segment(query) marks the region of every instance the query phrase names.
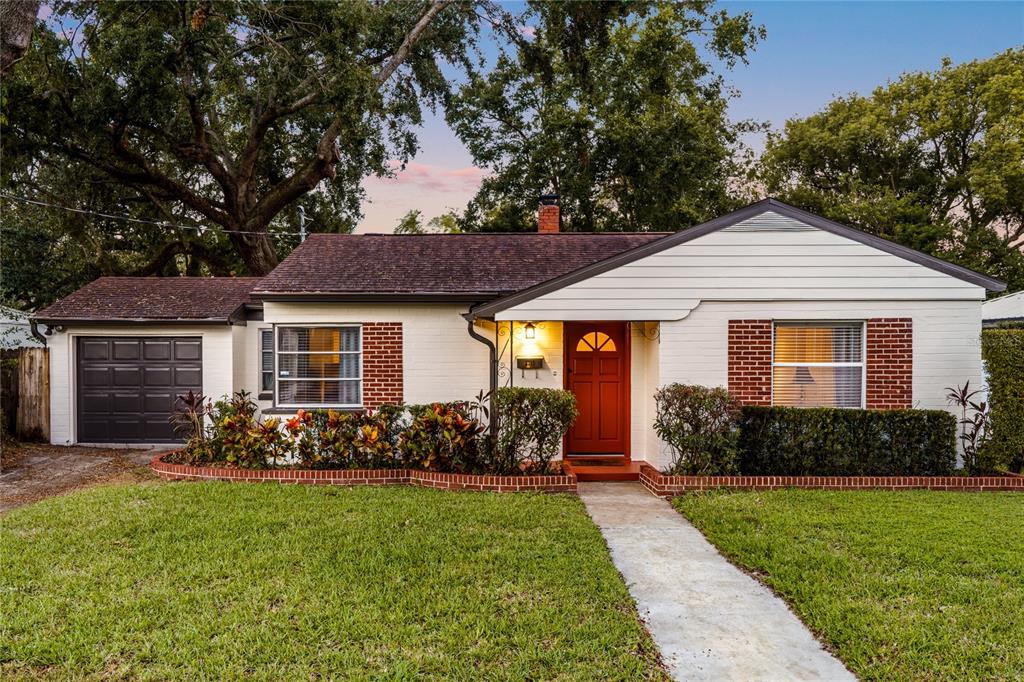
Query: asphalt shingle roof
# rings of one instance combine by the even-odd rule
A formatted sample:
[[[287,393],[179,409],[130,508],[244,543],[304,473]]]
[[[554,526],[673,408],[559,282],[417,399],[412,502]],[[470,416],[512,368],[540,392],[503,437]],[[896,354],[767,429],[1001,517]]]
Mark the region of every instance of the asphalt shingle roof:
[[[224,321],[241,306],[250,300],[250,293],[261,277],[101,277],[35,314],[35,318],[46,321],[74,320],[93,321],[169,320]]]
[[[520,233],[512,234],[353,235],[313,234],[262,280],[253,293],[284,294],[318,293],[323,294],[482,294],[496,296],[518,291],[664,237],[666,233],[563,233],[553,234]]]

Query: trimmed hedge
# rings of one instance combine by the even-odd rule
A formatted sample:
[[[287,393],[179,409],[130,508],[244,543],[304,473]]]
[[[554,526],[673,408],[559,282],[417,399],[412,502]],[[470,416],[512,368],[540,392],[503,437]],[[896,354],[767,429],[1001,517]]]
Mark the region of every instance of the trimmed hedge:
[[[1024,472],[1024,329],[987,329],[982,331],[982,352],[988,375],[989,399],[991,410],[991,439],[982,449],[982,456],[993,468],[1008,467],[1014,471]]]
[[[764,407],[746,406],[741,413],[738,467],[742,475],[845,476],[951,475],[954,471],[956,462],[956,417],[943,410],[876,410],[817,408]]]

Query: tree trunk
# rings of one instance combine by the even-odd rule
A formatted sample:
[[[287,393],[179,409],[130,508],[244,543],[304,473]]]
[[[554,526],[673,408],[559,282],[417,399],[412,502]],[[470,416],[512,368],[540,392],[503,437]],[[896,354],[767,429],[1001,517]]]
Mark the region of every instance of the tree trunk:
[[[41,0],[0,0],[0,76],[4,75],[26,52],[30,44],[31,38]]]
[[[249,274],[255,276],[263,276],[268,274],[279,262],[274,246],[269,235],[265,233],[254,234],[250,233],[243,234],[231,233],[230,239],[237,252],[241,257]]]

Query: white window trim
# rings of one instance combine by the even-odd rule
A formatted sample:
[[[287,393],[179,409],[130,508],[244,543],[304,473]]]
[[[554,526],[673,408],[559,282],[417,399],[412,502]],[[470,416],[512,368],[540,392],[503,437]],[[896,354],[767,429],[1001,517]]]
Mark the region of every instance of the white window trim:
[[[861,378],[860,405],[856,407],[836,407],[832,409],[866,409],[867,381],[867,345],[866,341],[867,333],[867,320],[806,319],[773,319],[771,327],[771,379],[770,383],[771,405],[776,407],[774,389],[774,368],[803,366],[808,367],[861,367]],[[861,362],[842,362],[830,363],[818,362],[810,363],[776,362],[775,356],[776,342],[776,329],[779,324],[816,326],[837,325],[860,325],[861,335]]]
[[[364,384],[363,379],[363,330],[361,324],[345,323],[289,323],[273,325],[274,335],[274,408],[299,409],[303,408],[318,409],[361,409],[363,405]],[[358,376],[349,378],[326,378],[320,379],[298,378],[280,378],[279,359],[281,354],[292,355],[356,355],[360,356]],[[354,328],[358,330],[358,351],[280,351],[278,330],[292,328],[304,329],[315,328]],[[359,382],[359,398],[358,403],[351,404],[305,403],[280,403],[279,388],[283,382],[296,382],[298,381],[312,381]]]

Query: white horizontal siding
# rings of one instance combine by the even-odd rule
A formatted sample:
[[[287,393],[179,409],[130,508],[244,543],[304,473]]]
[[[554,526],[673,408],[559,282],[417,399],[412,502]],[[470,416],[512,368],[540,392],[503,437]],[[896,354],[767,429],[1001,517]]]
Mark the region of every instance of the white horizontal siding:
[[[969,381],[973,387],[984,387],[980,353],[981,303],[977,301],[851,302],[796,302],[768,301],[764,302],[702,302],[685,320],[661,323],[660,378],[662,385],[674,382],[726,387],[728,382],[728,321],[739,319],[806,320],[865,320],[878,317],[910,317],[913,321],[913,351],[912,398],[914,408],[951,410],[946,400],[946,388]],[[667,446],[659,441],[657,459],[660,465],[667,465],[671,458]]]
[[[437,401],[466,400],[489,388],[489,353],[485,345],[469,336],[466,321],[461,316],[468,306],[435,305],[305,303],[266,302],[264,306],[264,320],[266,324],[305,324],[379,322],[402,322],[403,338],[403,377],[405,402],[422,403]]]
[[[75,353],[76,339],[85,336],[198,336],[202,338],[203,369],[202,378],[204,394],[214,399],[233,393],[236,370],[233,352],[236,346],[234,328],[228,326],[192,325],[157,325],[151,326],[111,326],[69,327],[66,331],[47,338],[50,365],[51,443],[64,445],[76,443],[76,366]]]
[[[983,288],[841,236],[768,212],[732,227],[687,242],[533,299],[496,314],[498,320],[527,319],[680,320],[700,301],[722,301],[807,300],[840,301],[984,300],[985,292]]]
[[[662,381],[718,386],[727,386],[727,321],[735,319],[812,320],[863,320],[879,317],[910,317],[913,321],[913,402],[915,407],[930,409],[947,409],[945,387],[970,381],[973,386],[982,386],[980,346],[981,307],[979,302],[958,301],[928,302],[840,302],[824,305],[819,302],[703,302],[683,321],[662,323],[660,354]]]

